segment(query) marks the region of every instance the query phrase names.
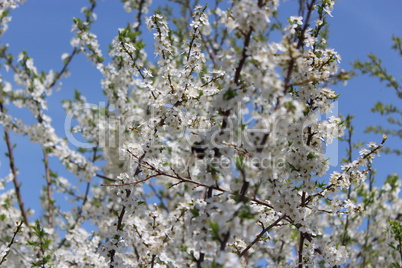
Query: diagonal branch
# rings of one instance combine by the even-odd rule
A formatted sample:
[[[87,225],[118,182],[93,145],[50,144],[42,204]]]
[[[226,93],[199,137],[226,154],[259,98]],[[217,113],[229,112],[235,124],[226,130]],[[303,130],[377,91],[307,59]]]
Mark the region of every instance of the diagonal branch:
[[[145,165],[149,169],[155,172],[155,174],[151,175],[146,178],[142,180],[128,183],[118,184],[101,184],[101,186],[107,186],[116,187],[132,185],[136,185],[155,177],[162,176],[168,177],[184,182],[196,185],[195,187],[203,187],[203,188],[215,190],[233,195],[237,195],[239,194],[222,188],[217,185],[212,186],[199,182],[195,181],[190,178],[186,178],[178,174],[172,169],[175,174],[171,174],[157,168],[142,158],[137,156],[127,149],[128,154],[129,153],[141,163]],[[245,196],[248,199],[256,203],[273,209],[273,206],[270,204],[257,198]]]
[[[7,153],[9,160],[9,166],[11,170],[13,177],[13,182],[16,194],[18,204],[24,222],[27,227],[29,227],[30,226],[27,213],[25,209],[24,204],[21,193],[21,186],[18,180],[17,171],[17,169],[15,165],[15,159],[13,151],[13,147],[11,144],[11,139],[9,134],[3,125],[4,133],[4,139],[6,143],[8,153]],[[1,88],[0,90],[0,111],[3,115],[4,114],[6,113],[5,109],[3,105],[3,92]],[[31,234],[31,232],[28,233]]]
[[[240,254],[239,256],[240,258],[244,256],[252,246],[258,242],[262,237],[264,234],[277,225],[280,221],[286,217],[286,214],[285,214],[280,217],[274,222],[270,225],[262,230],[261,232]]]

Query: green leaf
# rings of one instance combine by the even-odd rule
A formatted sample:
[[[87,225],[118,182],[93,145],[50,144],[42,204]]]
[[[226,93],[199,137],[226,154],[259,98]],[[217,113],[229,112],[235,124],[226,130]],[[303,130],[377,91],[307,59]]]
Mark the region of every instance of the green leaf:
[[[235,97],[236,95],[237,97],[237,93],[230,88],[224,93],[223,98],[225,100],[229,100]]]
[[[244,156],[242,155],[237,156],[239,157],[235,157],[235,162],[236,168],[240,170],[243,169],[244,169],[245,165],[244,160],[243,162]]]
[[[219,240],[219,231],[220,227],[218,223],[211,220],[209,220],[209,224],[212,231],[212,239],[215,240]]]
[[[76,89],[74,89],[74,99],[77,101],[81,101],[81,93]]]
[[[391,263],[390,266],[390,268],[401,268],[401,266],[397,263]]]
[[[249,207],[244,207],[239,211],[238,216],[239,218],[243,220],[247,220],[254,219],[255,217],[255,216],[251,211]]]
[[[199,209],[198,209],[194,207],[195,208],[191,208],[190,211],[190,212],[193,216],[194,217],[198,217],[199,215]]]

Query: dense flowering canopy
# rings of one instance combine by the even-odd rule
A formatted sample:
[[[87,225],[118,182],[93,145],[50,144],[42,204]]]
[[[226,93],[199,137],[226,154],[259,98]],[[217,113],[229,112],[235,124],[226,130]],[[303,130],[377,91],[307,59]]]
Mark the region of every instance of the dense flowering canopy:
[[[27,52],[23,52],[15,59],[7,50],[7,45],[1,44],[0,54],[4,67],[13,70],[14,82],[1,80],[0,121],[3,127],[10,164],[10,175],[2,180],[2,185],[13,180],[15,188],[0,195],[2,207],[0,227],[11,231],[1,233],[0,262],[10,267],[32,266],[51,267],[251,267],[259,265],[299,267],[331,267],[347,263],[352,266],[364,263],[371,267],[394,262],[395,251],[387,245],[395,238],[387,234],[387,219],[395,219],[395,212],[402,210],[398,194],[400,183],[396,177],[390,177],[382,190],[367,186],[371,162],[381,146],[373,143],[361,149],[358,159],[351,159],[326,179],[330,161],[325,154],[328,145],[343,135],[349,124],[335,115],[323,118],[323,114],[330,113],[338,95],[330,88],[331,82],[345,79],[346,73],[338,70],[340,55],[326,44],[325,29],[334,4],[331,0],[301,0],[299,12],[285,21],[280,17],[280,0],[239,0],[224,4],[217,0],[214,7],[200,6],[188,1],[175,1],[183,7],[181,18],[162,11],[145,18],[152,3],[146,0],[124,0],[124,9],[135,14],[136,21],[121,30],[112,42],[108,61],[91,29],[95,16],[96,0],[90,0],[90,6],[82,9],[86,19],[74,18],[72,52],[61,56],[65,65],[61,71],[39,72]],[[101,83],[107,106],[91,105],[78,91],[74,100],[65,100],[67,131],[80,134],[88,143],[79,143],[71,133],[67,133],[68,140],[57,135],[47,108],[47,98],[66,72],[66,68],[77,53],[84,53],[103,76]],[[33,223],[23,202],[12,150],[10,132],[29,136],[30,141],[41,144],[44,157],[46,185],[42,194],[43,218]],[[85,195],[77,195],[76,186],[51,171],[47,161],[48,157],[58,157],[65,168],[88,184]],[[38,121],[29,126],[5,110],[8,105],[28,108]],[[148,49],[140,38],[143,23],[153,34],[155,60],[149,60]],[[68,195],[75,207],[70,211],[63,211],[56,205],[52,195],[54,190]],[[7,29],[9,11],[17,6],[19,1],[2,1],[1,6],[1,34]],[[369,231],[359,228],[366,217],[378,225]],[[370,248],[358,239],[362,235],[376,243]],[[365,196],[371,196],[371,202],[365,202]],[[93,227],[84,228],[89,221]]]

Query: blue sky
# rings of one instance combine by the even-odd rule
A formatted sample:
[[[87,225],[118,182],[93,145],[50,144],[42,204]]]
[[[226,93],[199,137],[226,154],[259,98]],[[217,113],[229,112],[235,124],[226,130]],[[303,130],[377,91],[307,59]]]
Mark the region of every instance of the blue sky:
[[[402,36],[401,17],[402,1],[398,0],[375,1],[371,0],[339,0],[333,12],[333,18],[329,18],[330,28],[329,45],[339,52],[342,57],[341,68],[349,71],[351,62],[357,59],[366,60],[369,53],[373,52],[382,59],[388,70],[398,78],[402,76],[402,58],[390,49],[392,35]],[[10,51],[16,55],[24,49],[32,57],[38,70],[58,70],[62,67],[61,54],[71,52],[70,40],[73,35],[71,31],[72,17],[82,17],[80,10],[82,6],[88,5],[87,1],[71,0],[37,0],[28,1],[19,8],[12,11],[12,19],[7,32],[1,39],[1,44],[10,43]],[[384,124],[386,118],[368,112],[378,100],[396,104],[401,107],[402,101],[396,98],[395,92],[376,80],[365,75],[349,81],[347,86],[337,85],[334,90],[341,94],[338,104],[340,114],[355,114],[356,140],[381,142],[381,136],[363,134],[365,127],[371,124]],[[53,122],[58,134],[64,136],[64,114],[60,100],[71,99],[75,88],[88,98],[90,102],[95,103],[104,100],[100,83],[101,75],[83,55],[78,55],[70,66],[71,76],[63,81],[61,92],[55,92],[49,99],[49,111],[55,118]],[[26,137],[12,136],[13,143],[17,143],[16,154],[16,163],[19,168],[23,194],[26,198],[27,205],[34,208],[39,208],[38,196],[43,180],[43,171],[42,156],[39,145],[30,143]],[[124,12],[120,1],[112,0],[100,0],[96,12],[98,19],[93,28],[93,32],[97,34],[104,54],[107,54],[107,46],[117,33],[117,29],[124,27],[128,21],[133,21],[133,16]],[[394,172],[402,174],[401,157],[383,155],[375,160],[374,167],[378,169],[377,180],[383,180],[387,174]],[[8,174],[8,162],[3,153],[6,148],[3,141],[0,146],[0,178]],[[71,175],[62,171],[62,168],[54,158],[51,162],[54,169],[67,178],[72,179]],[[296,0],[288,0],[283,3],[283,7],[289,15],[297,15],[290,11]],[[34,122],[33,118],[24,110],[12,111],[29,122]],[[395,147],[402,147],[401,140],[389,138],[387,143]],[[9,80],[13,77],[1,68],[0,73]],[[151,51],[148,56],[153,57]],[[344,151],[340,150],[340,157]]]

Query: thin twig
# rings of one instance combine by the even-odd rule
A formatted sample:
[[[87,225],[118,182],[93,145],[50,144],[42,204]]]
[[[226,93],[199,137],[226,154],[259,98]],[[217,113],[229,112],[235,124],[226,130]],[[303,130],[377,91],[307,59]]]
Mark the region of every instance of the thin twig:
[[[308,10],[306,18],[304,24],[303,28],[301,31],[296,48],[298,49],[302,48],[305,37],[305,33],[308,28],[311,15],[314,10],[314,5],[316,0],[312,0],[310,4],[309,6],[308,4]],[[293,70],[295,63],[296,63],[294,58],[292,56],[289,66],[286,77],[285,76],[284,89],[284,93],[286,93],[289,87]]]
[[[17,235],[20,231],[22,227],[23,221],[19,222],[17,222],[17,228],[14,232],[13,236],[10,241],[10,242],[7,246],[8,249],[0,262],[0,265],[4,262],[6,261],[7,257],[8,256],[11,249],[11,247],[15,241],[15,239]]]
[[[240,258],[244,256],[252,246],[258,242],[262,237],[264,234],[277,225],[280,221],[286,217],[286,214],[285,214],[280,217],[274,222],[270,225],[262,230],[261,232],[240,254],[239,256]]]
[[[54,209],[53,200],[52,195],[53,197],[52,188],[52,183],[50,173],[49,163],[48,154],[46,150],[43,146],[42,150],[44,155],[43,163],[44,161],[45,173],[46,185],[47,201],[48,205],[47,209],[48,217],[48,227],[53,227],[54,213]]]
[[[224,189],[216,185],[213,186],[192,180],[191,177],[187,178],[183,177],[177,173],[173,175],[166,172],[155,167],[151,164],[142,158],[137,156],[127,149],[127,153],[128,152],[141,163],[148,167],[151,170],[155,172],[155,174],[151,175],[146,178],[142,180],[128,183],[118,184],[102,184],[102,186],[118,187],[131,185],[135,185],[148,180],[154,177],[163,176],[169,177],[180,181],[190,183],[196,185],[196,187],[203,187],[209,189],[215,190],[233,195],[238,195],[238,193],[233,192],[229,190]],[[273,209],[273,206],[266,202],[253,197],[244,196],[246,198],[259,204]]]
[[[110,178],[104,175],[98,173],[97,172],[95,176],[103,179],[116,182],[118,180]]]
[[[21,193],[21,188],[20,184],[18,180],[17,171],[17,169],[15,165],[15,159],[13,151],[13,147],[11,144],[11,139],[9,134],[5,127],[3,125],[4,134],[4,138],[7,148],[8,153],[7,154],[9,161],[9,166],[11,170],[13,177],[13,182],[16,194],[17,200],[22,217],[25,224],[28,228],[30,226],[27,213],[25,209],[23,199]],[[0,87],[0,112],[5,115],[5,109],[3,105],[3,91]],[[31,233],[29,230],[29,234],[31,235]],[[30,228],[27,229],[30,230]]]
[[[242,53],[242,57],[235,71],[234,80],[234,82],[237,84],[235,85],[240,85],[240,80],[241,72],[246,60],[247,56],[247,50],[250,43],[252,32],[253,34],[253,29],[251,26],[248,32],[245,36],[243,48]]]

